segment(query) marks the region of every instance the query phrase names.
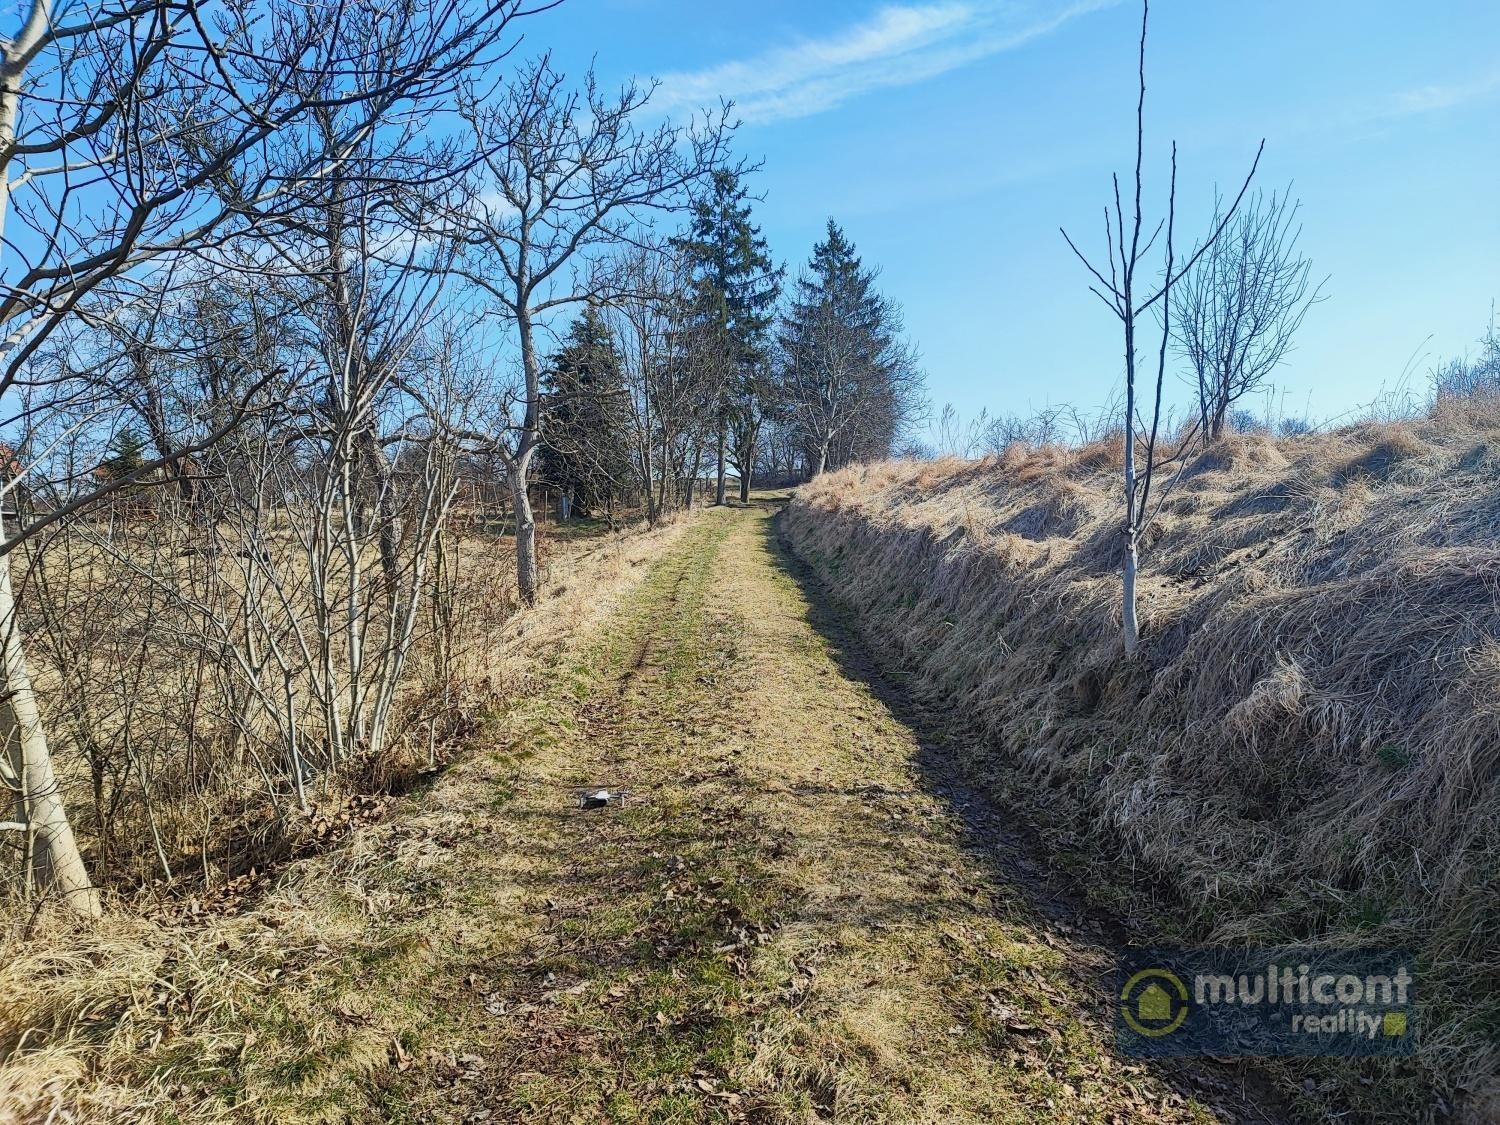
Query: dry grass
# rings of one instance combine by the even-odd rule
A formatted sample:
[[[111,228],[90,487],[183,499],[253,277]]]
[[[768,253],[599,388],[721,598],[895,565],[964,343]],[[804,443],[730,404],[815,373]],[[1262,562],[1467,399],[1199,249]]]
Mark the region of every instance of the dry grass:
[[[0,933],[0,1125],[31,1125],[35,1122],[334,1121],[363,1095],[349,1078],[382,1067],[413,1016],[403,1008],[403,988],[432,967],[421,930],[439,933],[443,923],[429,916],[411,919],[406,932],[371,936],[376,923],[430,898],[437,841],[481,833],[496,796],[489,768],[466,760],[438,780],[425,801],[398,801],[385,823],[353,825],[342,848],[288,867],[273,889],[263,881],[245,887],[237,902],[198,897],[143,915],[140,902],[113,900],[98,923],[84,923],[54,909],[10,915]],[[483,656],[471,653],[471,674],[487,677],[486,697],[515,708],[555,687],[549,681],[573,649],[689,526],[683,523],[578,543],[553,554],[545,600],[537,610],[502,614],[504,632]],[[452,871],[453,899],[442,919],[467,934],[499,926],[503,906],[514,898],[518,873],[498,887],[476,887],[478,867]],[[358,978],[381,964],[399,973],[384,996],[363,995]],[[493,703],[479,736],[492,743],[503,729]],[[356,961],[339,972],[321,972],[333,949]],[[391,864],[403,871],[400,885],[389,880]],[[479,908],[466,895],[493,894]]]
[[[117,916],[100,927],[55,933],[0,971],[0,1122],[162,1123],[533,1122],[1016,1122],[1217,1122],[1234,1093],[1221,1081],[1184,1094],[1155,1070],[1114,1057],[1091,988],[1079,988],[1076,940],[1035,915],[974,849],[966,822],[924,784],[916,739],[813,622],[817,609],[779,564],[764,510],[718,510],[573,576],[552,606],[610,618],[583,643],[551,612],[518,622],[527,652],[501,662],[519,694],[472,754],[382,823],[361,828],[342,849],[294,867],[251,915],[173,928]],[[605,812],[570,808],[573,787],[604,782],[630,790],[635,798]],[[647,553],[666,555],[632,591],[615,579]]]
[[[317,608],[306,547],[278,518],[256,547],[263,557],[254,562],[241,530],[226,523],[210,530],[167,511],[152,519],[81,520],[31,547],[21,578],[31,663],[67,808],[94,879],[107,895],[172,899],[202,893],[320,845],[328,818],[352,795],[402,792],[460,748],[506,687],[494,657],[536,615],[520,618],[512,540],[461,513],[427,560],[411,644],[398,675],[387,739],[377,749],[347,738],[336,763],[321,756],[329,740],[322,692],[352,698],[348,643],[341,625],[347,589],[342,569],[330,578],[325,610],[333,610],[330,674],[316,662]],[[623,557],[640,528],[611,532],[603,521],[577,520],[538,528],[542,579],[558,595],[559,624],[567,629],[593,610],[567,586],[580,567],[592,574],[600,560]],[[376,545],[361,544],[362,708],[367,714],[391,643]],[[288,761],[293,744],[305,756],[310,816],[300,809]],[[15,901],[13,885],[0,885],[0,916],[30,908]],[[273,647],[288,660],[286,695],[266,653]],[[20,866],[10,839],[0,839],[0,867]],[[272,670],[259,675],[265,696],[250,688],[247,669],[259,661]]]
[[[1500,1088],[1494,1040],[1500,1027],[1500,594],[1500,492],[1495,488],[1500,412],[1477,408],[1413,423],[1367,425],[1284,441],[1236,436],[1201,454],[1183,472],[1146,538],[1141,605],[1146,650],[1135,667],[1119,654],[1117,444],[1103,443],[1079,451],[1014,449],[984,462],[888,463],[849,469],[803,487],[787,517],[796,548],[859,609],[865,627],[923,691],[965,710],[989,735],[970,765],[996,787],[1034,802],[1062,852],[1086,852],[1092,875],[1127,869],[1169,890],[1170,936],[1189,941],[1282,942],[1301,940],[1414,949],[1424,970],[1422,1047],[1414,1065],[1345,1066],[1335,1095],[1389,1121],[1425,1120],[1453,1101],[1480,1106]]]

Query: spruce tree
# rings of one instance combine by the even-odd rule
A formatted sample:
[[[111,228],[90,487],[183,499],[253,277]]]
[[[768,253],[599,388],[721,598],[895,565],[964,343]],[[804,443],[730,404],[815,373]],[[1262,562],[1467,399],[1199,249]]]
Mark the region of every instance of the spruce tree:
[[[560,492],[570,494],[578,512],[612,509],[630,472],[627,436],[626,404],[622,362],[606,324],[595,308],[589,306],[572,324],[567,339],[543,375],[543,443],[540,451],[542,480]]]
[[[145,442],[139,433],[131,428],[124,428],[115,435],[99,468],[99,474],[109,480],[119,480],[139,471],[145,462]]]
[[[886,457],[919,402],[922,381],[914,356],[902,339],[901,311],[875,289],[876,271],[864,267],[851,242],[834,220],[829,219],[825,240],[816,244],[779,328],[780,359],[775,397],[780,414],[799,434],[811,475],[850,461]]]
[[[721,170],[714,173],[709,191],[694,203],[692,224],[677,244],[688,253],[694,272],[693,316],[700,327],[719,339],[724,366],[717,422],[717,503],[724,503],[726,443],[740,475],[740,500],[748,500],[755,448],[761,422],[769,337],[784,271],[773,265],[766,241],[753,221],[747,191],[736,172]]]

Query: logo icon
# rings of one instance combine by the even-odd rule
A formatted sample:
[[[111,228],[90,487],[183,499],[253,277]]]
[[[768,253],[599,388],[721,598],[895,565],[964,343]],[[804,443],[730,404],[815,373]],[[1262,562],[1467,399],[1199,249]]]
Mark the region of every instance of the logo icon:
[[[1237,1056],[1402,1056],[1414,1053],[1418,1032],[1417,982],[1411,953],[1398,950],[1335,948],[1308,944],[1273,947],[1130,948],[1122,950],[1108,989],[1114,995],[1116,1043],[1122,1054],[1138,1057]]]
[[[1171,1034],[1181,1026],[1189,1012],[1188,991],[1181,979],[1171,971],[1159,968],[1147,968],[1135,973],[1122,988],[1119,1000],[1122,1018],[1133,1032],[1149,1038],[1158,1038]]]

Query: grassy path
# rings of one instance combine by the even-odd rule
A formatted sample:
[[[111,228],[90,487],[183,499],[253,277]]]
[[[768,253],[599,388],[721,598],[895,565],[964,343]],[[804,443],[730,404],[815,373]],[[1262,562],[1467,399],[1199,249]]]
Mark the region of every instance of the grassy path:
[[[186,1090],[217,1086],[212,1103],[228,1118],[285,1121],[595,1122],[614,1121],[1124,1122],[1233,1120],[1108,1050],[1098,996],[1080,985],[1080,953],[965,845],[966,821],[922,779],[917,739],[814,625],[808,598],[777,552],[768,509],[710,511],[699,518],[586,650],[567,659],[491,736],[493,748],[452,771],[410,811],[285,890],[268,910],[278,941],[231,951],[237,972],[266,981],[266,991],[218,1016],[223,1055],[204,1054],[205,1031],[175,1065]],[[621,807],[576,809],[574,789],[603,784],[632,794]],[[207,1118],[208,1101],[182,1118]]]

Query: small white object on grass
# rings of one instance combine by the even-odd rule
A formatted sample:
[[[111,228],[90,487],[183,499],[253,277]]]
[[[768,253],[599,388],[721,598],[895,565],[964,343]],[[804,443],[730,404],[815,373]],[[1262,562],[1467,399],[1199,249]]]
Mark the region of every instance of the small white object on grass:
[[[622,803],[627,795],[624,791],[613,791],[602,789],[590,791],[580,791],[577,795],[578,804],[580,808],[600,808],[613,804]]]

